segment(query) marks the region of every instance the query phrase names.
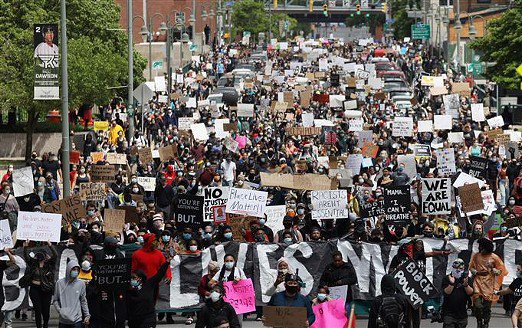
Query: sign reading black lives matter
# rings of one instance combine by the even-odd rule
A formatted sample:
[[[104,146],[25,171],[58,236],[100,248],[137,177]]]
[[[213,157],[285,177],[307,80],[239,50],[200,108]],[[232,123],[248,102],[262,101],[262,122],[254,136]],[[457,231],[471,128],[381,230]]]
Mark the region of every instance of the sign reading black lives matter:
[[[130,281],[131,267],[131,258],[124,258],[120,259],[112,259],[98,260],[95,265],[94,270],[95,275],[97,283],[100,287],[111,288],[124,287],[126,288]]]
[[[413,308],[417,309],[428,299],[433,297],[438,294],[438,292],[433,284],[411,259],[402,263],[392,274],[395,280],[397,286],[400,292],[407,297],[408,301]]]
[[[58,37],[58,24],[35,24],[33,27],[34,56],[35,64],[34,99],[37,100],[60,100],[59,83],[59,58]]]
[[[409,214],[411,201],[410,192],[410,186],[398,186],[396,187],[384,188],[383,191],[384,197],[385,219],[386,223],[410,223],[410,216]]]
[[[183,194],[178,196],[178,200],[176,204],[174,210],[177,230],[179,231],[183,230],[185,227],[189,227],[196,231],[202,226],[203,221],[203,217],[204,197],[200,196],[196,196],[188,195]]]

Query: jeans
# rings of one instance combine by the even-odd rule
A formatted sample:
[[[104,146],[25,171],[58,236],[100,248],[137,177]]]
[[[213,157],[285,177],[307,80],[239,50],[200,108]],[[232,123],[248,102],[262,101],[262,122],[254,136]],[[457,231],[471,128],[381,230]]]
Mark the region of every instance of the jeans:
[[[453,317],[449,315],[444,315],[443,326],[443,328],[465,328],[467,327],[467,323],[468,321],[466,316],[466,318],[458,319]]]
[[[13,311],[3,311],[4,317],[4,322],[6,327],[11,327],[14,315],[15,315],[15,310],[11,310]]]
[[[50,307],[52,295],[52,292],[42,290],[41,286],[37,285],[31,284],[29,291],[29,295],[33,304],[35,315],[35,323],[37,328],[47,328],[49,320],[50,314]],[[43,326],[42,323],[42,318],[43,320]]]
[[[505,206],[506,206],[507,202],[508,197],[509,199],[508,181],[505,179],[500,179],[499,181],[500,201],[500,205]]]

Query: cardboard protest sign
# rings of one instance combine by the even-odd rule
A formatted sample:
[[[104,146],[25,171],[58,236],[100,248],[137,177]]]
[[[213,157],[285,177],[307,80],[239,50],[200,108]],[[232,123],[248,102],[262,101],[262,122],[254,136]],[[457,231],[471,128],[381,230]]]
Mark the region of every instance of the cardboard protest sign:
[[[227,216],[227,220],[228,224],[231,228],[233,235],[233,239],[236,241],[244,241],[244,237],[242,232],[243,232],[248,229],[249,229],[249,224],[253,218],[254,217],[240,215],[236,214],[226,214]]]
[[[93,164],[104,161],[104,153],[102,152],[91,152],[90,157],[91,155],[91,160]]]
[[[109,122],[107,121],[94,121],[94,123],[93,127],[94,131],[107,131],[109,128]]]
[[[106,156],[106,161],[110,164],[116,164],[123,165],[127,164],[127,159],[125,154],[113,153],[107,153]]]
[[[10,229],[9,222],[8,220],[0,220],[0,250],[4,250],[6,248],[13,248],[14,245],[12,237],[12,233]]]
[[[175,203],[174,208],[176,227],[182,231],[185,227],[189,227],[196,231],[202,226],[203,222],[203,215],[204,197],[200,196],[195,196],[184,194],[180,194],[177,198],[177,202]]]
[[[467,213],[484,209],[484,206],[479,185],[476,183],[471,184],[467,184],[462,186],[458,188],[458,193],[460,197],[461,205],[463,212]]]
[[[290,189],[305,190],[329,190],[337,187],[336,180],[328,178],[326,175],[312,174],[293,175],[291,174],[273,174],[261,172],[260,174],[261,180],[261,184],[266,187],[278,187]]]
[[[102,201],[107,199],[106,187],[106,183],[80,183],[80,198],[85,201]]]
[[[225,132],[232,131],[236,131],[238,130],[237,123],[224,123],[223,125],[223,129]]]
[[[136,208],[135,206],[118,206],[117,209],[120,209],[125,211],[125,223],[138,223],[140,218]]]
[[[247,215],[264,218],[264,212],[266,204],[268,193],[263,191],[259,191],[235,188],[230,188],[230,190],[227,204],[226,205],[226,213],[240,214]]]
[[[451,91],[461,96],[469,97],[471,94],[471,89],[468,82],[455,82],[451,83]]]
[[[432,87],[430,88],[430,92],[431,96],[446,95],[448,92],[447,88],[443,86],[444,87]]]
[[[443,149],[437,149],[436,154],[437,152],[437,167],[439,175],[440,176],[448,175],[452,174],[456,172],[455,160],[454,151],[452,148],[445,148]]]
[[[80,160],[80,151],[75,150],[71,150],[69,154],[69,158],[70,164],[79,164]]]
[[[387,223],[410,223],[410,203],[411,205],[410,186],[397,186],[395,187],[391,187],[383,188],[384,201],[385,215],[385,219]]]
[[[315,317],[315,322],[311,326],[311,328],[324,328],[341,327],[345,327],[348,323],[348,321],[345,312],[345,302],[341,300],[333,300],[318,304],[312,306]]]
[[[252,281],[249,277],[248,279],[242,280],[236,283],[227,281],[222,284],[225,289],[225,295],[224,300],[230,304],[235,310],[236,314],[240,314],[247,313],[255,311],[255,290]]]
[[[146,191],[154,191],[156,186],[156,178],[152,177],[137,177],[137,181],[139,185],[141,185],[144,189]]]
[[[79,195],[75,195],[73,196],[67,197],[61,200],[57,200],[49,204],[42,205],[42,213],[50,213],[61,214],[66,222],[72,222],[80,219],[86,216],[86,212],[81,199]]]
[[[448,178],[426,178],[422,180],[422,213],[427,215],[446,214],[451,214],[451,180]]]
[[[413,260],[407,260],[398,267],[392,274],[395,280],[396,285],[401,293],[406,296],[409,303],[414,309],[418,309],[424,302],[433,297],[438,293],[434,285],[418,267]]]
[[[490,216],[493,212],[493,211],[497,210],[496,201],[494,197],[493,192],[493,191],[489,189],[487,190],[481,191],[481,196],[483,200],[484,208],[481,210],[476,211],[467,213],[468,216],[479,214],[484,214],[488,216]]]
[[[360,172],[363,156],[362,154],[349,154],[346,163],[346,168],[350,170],[352,173],[352,175],[358,175]]]
[[[228,195],[230,191],[228,187],[208,187],[203,189],[204,199],[204,222],[211,222],[213,219],[213,213],[212,208],[214,207],[226,205],[228,199]]]
[[[12,185],[15,198],[16,197],[24,196],[33,193],[34,185],[34,179],[32,171],[32,168],[29,166],[24,168],[14,169],[12,173],[12,178],[13,182]]]
[[[61,214],[19,211],[18,214],[17,237],[18,240],[47,241],[56,242],[60,242],[60,238],[62,218]]]
[[[153,162],[153,158],[151,149],[148,147],[144,147],[146,148],[139,149],[138,152],[139,157],[140,161],[144,164],[147,164]]]
[[[116,174],[118,173],[118,170],[115,165],[92,165],[90,174],[91,176],[91,181],[94,182],[104,182],[106,183],[115,182],[116,178]]]
[[[124,209],[112,209],[106,208],[108,209],[104,209],[104,229],[107,231],[111,230],[114,231],[121,231],[125,223],[125,215],[126,213]]]
[[[311,191],[311,201],[313,206],[312,215],[312,219],[325,219],[344,218],[348,218],[347,197],[347,190],[321,190],[319,191]]]
[[[160,160],[163,162],[167,161],[173,158],[177,157],[177,144],[172,144],[174,145],[170,145],[159,148],[159,150]]]
[[[310,106],[310,102],[312,98],[312,92],[310,91],[301,91],[300,94],[300,99],[299,99],[301,107],[306,108],[307,108]]]
[[[397,137],[411,137],[413,129],[413,121],[412,117],[395,117],[395,118],[392,124],[392,136]]]
[[[127,288],[130,282],[131,274],[131,266],[132,258],[120,258],[118,259],[103,259],[97,260],[93,268],[95,278],[97,285],[103,288]]]
[[[321,127],[290,127],[292,128],[287,128],[285,129],[286,133],[290,136],[299,136],[320,135],[322,130],[321,131]]]
[[[289,328],[303,328],[307,319],[307,313],[305,307],[293,307],[271,306],[264,306],[263,309],[263,315],[265,319],[264,325],[268,327],[273,327],[278,328],[282,327]]]
[[[473,156],[471,157],[470,158],[470,165],[469,169],[468,174],[474,177],[478,177],[485,178],[488,161],[487,159],[481,157]]]

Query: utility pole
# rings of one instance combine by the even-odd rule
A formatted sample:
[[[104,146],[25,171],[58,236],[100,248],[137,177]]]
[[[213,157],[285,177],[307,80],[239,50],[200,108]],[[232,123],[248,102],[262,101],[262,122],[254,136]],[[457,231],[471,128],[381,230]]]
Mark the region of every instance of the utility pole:
[[[456,40],[457,45],[456,54],[457,68],[459,75],[460,73],[461,67],[460,69],[461,57],[460,45],[461,41],[461,29],[462,27],[460,21],[460,0],[457,0],[457,4],[456,9],[457,12],[455,16],[455,20],[454,25],[456,32],[457,42]]]
[[[167,80],[168,78],[167,85],[167,92],[168,100],[167,105],[168,103],[170,108],[170,94],[172,87],[172,81],[171,60],[171,53],[170,55],[172,41],[171,40],[171,31],[170,16],[171,15],[167,16],[167,35],[166,46],[167,68]]]
[[[61,0],[61,39],[62,37],[61,52],[62,90],[62,114],[61,112],[62,120],[62,169],[63,191],[63,197],[69,197],[71,193],[70,186],[70,166],[69,151],[70,145],[68,107],[68,81],[67,40],[66,17],[66,0]]]
[[[134,113],[133,79],[133,29],[132,6],[132,0],[127,0],[127,20],[128,28],[127,26],[128,40],[128,97],[127,104],[128,108],[129,136],[129,140],[133,139],[135,130]]]

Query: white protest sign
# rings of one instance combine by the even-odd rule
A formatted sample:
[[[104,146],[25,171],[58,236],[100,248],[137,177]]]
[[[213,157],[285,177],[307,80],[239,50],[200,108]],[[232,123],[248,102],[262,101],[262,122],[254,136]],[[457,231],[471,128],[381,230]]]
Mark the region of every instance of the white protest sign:
[[[463,143],[464,141],[464,137],[463,132],[449,132],[448,135],[448,142],[451,143]]]
[[[454,181],[453,186],[454,188],[458,188],[466,184],[470,184],[477,183],[481,189],[483,187],[485,183],[482,179],[478,179],[466,173],[462,172],[458,175],[458,176],[456,180]]]
[[[241,214],[258,217],[264,218],[264,215],[268,193],[267,192],[244,189],[234,188],[230,188],[230,190],[226,207],[226,213]]]
[[[328,69],[328,60],[325,58],[321,58],[323,59],[319,59],[319,70],[322,71],[327,71]]]
[[[362,131],[363,129],[363,120],[361,119],[353,119],[349,121],[349,131]]]
[[[313,207],[312,214],[312,219],[327,219],[344,218],[348,218],[347,197],[347,190],[320,190],[318,191],[311,191],[311,202]]]
[[[276,205],[274,206],[267,206],[265,207],[266,221],[265,225],[271,228],[274,232],[279,231],[284,229],[283,223],[283,219],[286,214],[286,205]]]
[[[193,117],[179,117],[178,120],[178,129],[181,130],[189,130],[191,125],[194,124],[195,120]]]
[[[427,215],[442,214],[451,214],[451,180],[448,178],[427,178],[422,180],[422,213]]]
[[[414,154],[408,154],[404,155],[398,155],[397,158],[397,163],[400,167],[401,163],[404,167],[404,173],[406,173],[410,179],[411,180],[415,178],[417,174],[417,170],[416,159]]]
[[[13,182],[13,186],[14,196],[17,197],[24,196],[33,193],[34,185],[34,179],[31,166],[22,168],[18,169],[15,169],[12,174]]]
[[[430,120],[421,120],[423,121],[418,121],[418,132],[433,132],[433,122]]]
[[[254,104],[242,103],[238,103],[237,106],[237,116],[240,117],[253,117],[254,115]]]
[[[43,241],[60,242],[62,214],[47,213],[39,212],[29,212],[19,211],[18,216],[17,239],[22,240]]]
[[[166,92],[166,80],[164,76],[155,76],[154,79],[155,91],[158,92]]]
[[[137,181],[139,185],[143,186],[144,190],[147,191],[154,191],[156,186],[156,179],[153,177],[137,177]]]
[[[347,100],[343,102],[344,109],[347,110],[357,109],[357,100]]]
[[[485,121],[485,115],[483,105],[484,104],[481,103],[477,104],[471,104],[472,118],[472,120],[476,122],[480,122]]]
[[[434,128],[437,130],[442,130],[446,129],[451,130],[452,128],[452,116],[450,115],[434,115]]]
[[[456,172],[454,151],[453,148],[445,148],[436,150],[437,158],[437,167],[439,176],[445,175],[452,174]]]
[[[401,137],[409,137],[412,135],[413,127],[413,121],[412,117],[395,117],[395,118],[392,124],[392,136]]]
[[[197,123],[191,125],[191,129],[195,140],[205,141],[208,140],[209,136],[208,137],[208,132],[204,123]]]
[[[343,285],[341,286],[329,287],[329,296],[334,300],[342,300],[346,301],[346,299],[348,291],[348,287],[347,285]]]
[[[187,102],[186,103],[186,107],[189,108],[197,108],[197,102],[196,98],[189,98]]]
[[[215,122],[215,129],[216,137],[221,139],[224,138],[228,137],[230,134],[228,131],[224,131],[224,124],[226,124],[230,123],[230,122],[228,118],[223,118],[225,119],[216,119]]]
[[[488,125],[492,128],[499,128],[503,126],[504,125],[504,121],[502,116],[497,116],[487,120]]]
[[[13,245],[12,235],[9,224],[9,220],[0,220],[0,250],[2,250],[6,248],[13,248],[14,244]]]
[[[314,114],[312,113],[304,113],[302,114],[302,118],[303,126],[306,127],[312,127],[314,123]]]
[[[208,187],[203,189],[204,199],[204,222],[210,222],[213,220],[213,216],[212,207],[226,205],[228,199],[228,195],[230,191],[228,187]]]
[[[349,154],[346,163],[346,168],[350,170],[352,173],[352,175],[358,175],[360,172],[361,166],[363,159],[363,158],[362,154]]]

